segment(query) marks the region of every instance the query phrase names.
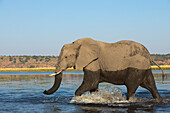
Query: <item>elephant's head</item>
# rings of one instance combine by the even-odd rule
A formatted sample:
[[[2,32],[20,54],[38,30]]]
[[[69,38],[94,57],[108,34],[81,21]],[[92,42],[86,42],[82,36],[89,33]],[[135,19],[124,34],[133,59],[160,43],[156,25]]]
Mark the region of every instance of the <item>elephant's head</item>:
[[[44,94],[51,94],[55,92],[59,87],[61,82],[62,76],[62,72],[68,68],[73,67],[76,69],[80,69],[85,67],[89,65],[91,63],[98,58],[99,52],[99,47],[96,41],[91,39],[92,38],[84,38],[82,39],[76,40],[76,41],[70,44],[68,44],[64,45],[60,53],[57,65],[56,66],[55,74],[52,74],[52,76],[55,76],[55,81],[53,87],[47,91],[44,91]]]

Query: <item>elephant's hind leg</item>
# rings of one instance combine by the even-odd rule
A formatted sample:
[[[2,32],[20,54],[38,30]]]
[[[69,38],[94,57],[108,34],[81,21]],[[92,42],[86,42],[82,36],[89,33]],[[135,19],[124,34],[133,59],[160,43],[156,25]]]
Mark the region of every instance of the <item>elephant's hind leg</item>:
[[[88,91],[92,92],[97,91],[99,83],[99,80],[100,72],[95,72],[86,70],[85,72],[84,70],[84,78],[82,83],[80,87],[76,90],[75,94],[76,96],[80,96],[82,94]]]
[[[159,101],[163,100],[162,99],[162,97],[160,96],[156,87],[155,81],[152,73],[151,70],[147,70],[147,74],[146,72],[147,76],[146,74],[147,77],[144,81],[140,86],[149,90],[151,93],[153,97],[154,98],[158,100]]]

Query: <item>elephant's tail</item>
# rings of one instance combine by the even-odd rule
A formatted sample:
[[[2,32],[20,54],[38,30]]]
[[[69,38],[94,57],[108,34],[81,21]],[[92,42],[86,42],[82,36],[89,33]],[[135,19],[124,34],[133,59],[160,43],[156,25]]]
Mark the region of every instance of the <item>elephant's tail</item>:
[[[156,66],[160,67],[159,68],[162,72],[162,80],[164,81],[165,74],[163,69],[151,58],[151,62],[153,62]],[[167,76],[166,75],[166,77],[167,77]]]
[[[151,64],[153,62],[155,65],[159,67],[159,68],[162,72],[162,80],[164,81],[165,74],[163,69],[154,61],[149,52],[145,47],[146,46],[141,45],[146,49],[144,50],[148,53],[150,60]],[[167,74],[166,77],[167,79]]]

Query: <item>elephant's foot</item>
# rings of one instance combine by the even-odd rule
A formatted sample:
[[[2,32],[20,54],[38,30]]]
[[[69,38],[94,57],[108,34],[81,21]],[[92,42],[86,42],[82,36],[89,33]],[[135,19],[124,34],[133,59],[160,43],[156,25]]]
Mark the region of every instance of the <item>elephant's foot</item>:
[[[80,91],[76,90],[75,95],[76,96],[81,96],[82,94]]]
[[[159,97],[154,99],[156,100],[154,101],[158,102],[162,102],[163,100],[161,96],[157,96]]]
[[[137,100],[134,96],[136,95],[133,93],[128,92],[127,95],[127,100],[131,102],[133,102]]]
[[[136,85],[128,84],[127,86],[126,84],[127,90],[127,99],[128,101],[132,101],[132,102],[137,100],[137,99],[133,97],[135,97],[135,93],[138,87],[138,85]]]
[[[129,97],[128,101],[132,102],[136,102],[137,100],[137,98],[133,97]]]
[[[96,89],[90,90],[90,93],[97,92],[98,92],[98,88]]]

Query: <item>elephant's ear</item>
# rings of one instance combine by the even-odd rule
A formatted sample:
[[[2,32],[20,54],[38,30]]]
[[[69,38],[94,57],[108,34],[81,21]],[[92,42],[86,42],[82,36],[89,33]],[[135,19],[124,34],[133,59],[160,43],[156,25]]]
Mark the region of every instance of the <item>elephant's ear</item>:
[[[91,63],[98,58],[99,54],[99,47],[95,44],[90,44],[85,46],[83,45],[81,46],[79,50],[78,56],[75,64],[76,68],[75,66],[76,69],[80,69],[85,67],[89,64]]]

